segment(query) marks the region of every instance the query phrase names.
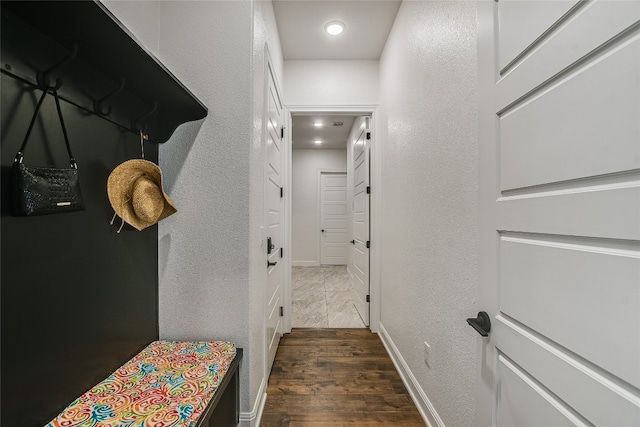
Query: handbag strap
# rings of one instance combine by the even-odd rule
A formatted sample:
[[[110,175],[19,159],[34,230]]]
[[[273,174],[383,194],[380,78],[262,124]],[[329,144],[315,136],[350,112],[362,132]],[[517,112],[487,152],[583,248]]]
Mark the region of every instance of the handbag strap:
[[[38,102],[30,123],[23,141],[14,161],[14,163],[22,163],[27,142],[35,123],[40,108],[49,90],[45,88]],[[69,157],[71,168],[77,169],[77,164],[72,154],[65,125],[63,119],[58,95],[57,90],[52,90],[55,99],[56,107],[62,130],[65,142]]]

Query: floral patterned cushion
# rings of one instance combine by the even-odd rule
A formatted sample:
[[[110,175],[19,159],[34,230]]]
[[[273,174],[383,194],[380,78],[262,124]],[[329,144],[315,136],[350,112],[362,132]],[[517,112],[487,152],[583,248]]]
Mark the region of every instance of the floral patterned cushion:
[[[185,342],[171,341],[155,341],[107,378],[70,404],[61,414],[49,423],[46,427],[172,427],[177,426],[192,427],[196,424],[227,371],[236,353],[236,349],[233,343],[221,341],[214,342],[194,341]]]

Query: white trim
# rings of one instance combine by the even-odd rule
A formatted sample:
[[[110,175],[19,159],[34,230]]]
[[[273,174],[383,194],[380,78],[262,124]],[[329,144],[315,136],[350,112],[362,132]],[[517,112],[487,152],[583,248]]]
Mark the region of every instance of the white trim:
[[[357,116],[364,115],[369,115],[378,109],[378,105],[357,105],[347,106],[343,105],[339,106],[305,106],[287,105],[286,107],[290,113],[300,114],[329,113],[337,113]]]
[[[292,145],[291,122],[291,118],[286,106],[283,105],[283,122],[285,129],[282,145],[284,151],[283,174],[283,185],[285,186],[284,195],[283,241],[284,251],[284,257],[281,261],[284,267],[282,286],[282,293],[284,312],[284,316],[281,325],[281,333],[291,333],[292,317],[291,312],[292,302],[291,285],[292,249],[291,225],[292,221]]]
[[[429,427],[445,427],[444,423],[436,411],[436,409],[430,401],[405,361],[381,322],[379,324],[379,335],[401,378],[417,408],[423,419]]]
[[[369,185],[371,186],[369,223],[371,247],[370,250],[370,272],[369,276],[370,286],[369,327],[372,332],[378,332],[381,321],[381,276],[380,272],[381,266],[381,251],[382,245],[381,241],[380,222],[381,209],[380,200],[382,184],[381,173],[382,169],[381,158],[382,135],[381,128],[382,125],[377,117],[378,109],[376,108],[371,113],[371,117],[369,123],[369,131],[373,133],[369,144],[370,172],[370,178]]]
[[[244,427],[258,427],[260,424],[261,418],[264,408],[266,401],[267,394],[266,393],[266,383],[264,378],[263,378],[255,401],[251,412],[241,412],[239,415],[239,426]]]
[[[380,297],[381,293],[380,278],[380,265],[381,257],[380,250],[381,246],[380,241],[379,219],[381,211],[379,193],[381,186],[381,161],[380,146],[382,142],[380,137],[381,133],[381,125],[378,119],[379,106],[375,105],[309,106],[285,105],[285,109],[290,124],[292,114],[332,113],[355,115],[354,116],[366,115],[371,117],[373,135],[370,146],[370,181],[372,188],[370,203],[370,237],[371,241],[370,256],[370,323],[369,327],[372,332],[377,332],[380,321]],[[285,232],[289,237],[289,245],[291,245],[291,220],[285,226]],[[284,301],[288,305],[285,309],[285,313],[291,312],[291,300],[285,296]],[[287,131],[287,150],[292,150],[291,143],[291,133]],[[291,284],[289,280],[284,289],[285,295],[291,295]],[[291,184],[291,177],[289,172],[288,181]],[[291,208],[291,200],[289,200],[289,213]],[[289,261],[291,251],[288,251]],[[291,330],[289,322],[288,333]],[[289,265],[296,265],[291,261]]]
[[[266,148],[268,139],[268,131],[267,127],[268,115],[268,103],[270,75],[272,66],[269,47],[267,43],[264,44],[264,80],[263,95],[262,118],[262,125],[260,143],[261,156],[263,170],[262,175],[262,213],[261,236],[261,246],[264,255],[267,242],[267,214],[266,205],[267,201],[265,187],[267,172],[267,152]],[[264,269],[262,283],[263,291],[263,299],[262,303],[263,311],[262,317],[263,321],[262,364],[262,383],[269,373],[267,370],[269,353],[268,348],[268,312],[267,308],[268,304],[267,292],[268,276],[268,269]],[[250,426],[253,417],[248,418]],[[259,392],[256,399],[261,397]],[[254,413],[255,406],[250,415]],[[242,413],[240,419],[243,420]],[[245,425],[242,421],[240,425]]]

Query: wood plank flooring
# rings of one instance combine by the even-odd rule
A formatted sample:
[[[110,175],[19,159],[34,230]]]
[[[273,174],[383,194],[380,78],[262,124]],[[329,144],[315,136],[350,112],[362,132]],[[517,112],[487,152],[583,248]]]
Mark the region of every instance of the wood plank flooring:
[[[409,427],[425,425],[378,336],[367,329],[294,329],[281,339],[269,380],[266,402],[260,425],[264,427],[377,426],[398,425]]]

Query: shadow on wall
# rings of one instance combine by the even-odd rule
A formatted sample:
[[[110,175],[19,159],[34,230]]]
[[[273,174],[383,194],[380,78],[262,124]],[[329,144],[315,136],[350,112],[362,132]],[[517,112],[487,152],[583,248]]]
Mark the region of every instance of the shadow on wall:
[[[159,162],[163,172],[163,185],[169,195],[175,184],[185,163],[191,149],[194,144],[202,126],[206,118],[199,120],[185,123],[177,127],[172,136],[168,141],[160,146]]]

